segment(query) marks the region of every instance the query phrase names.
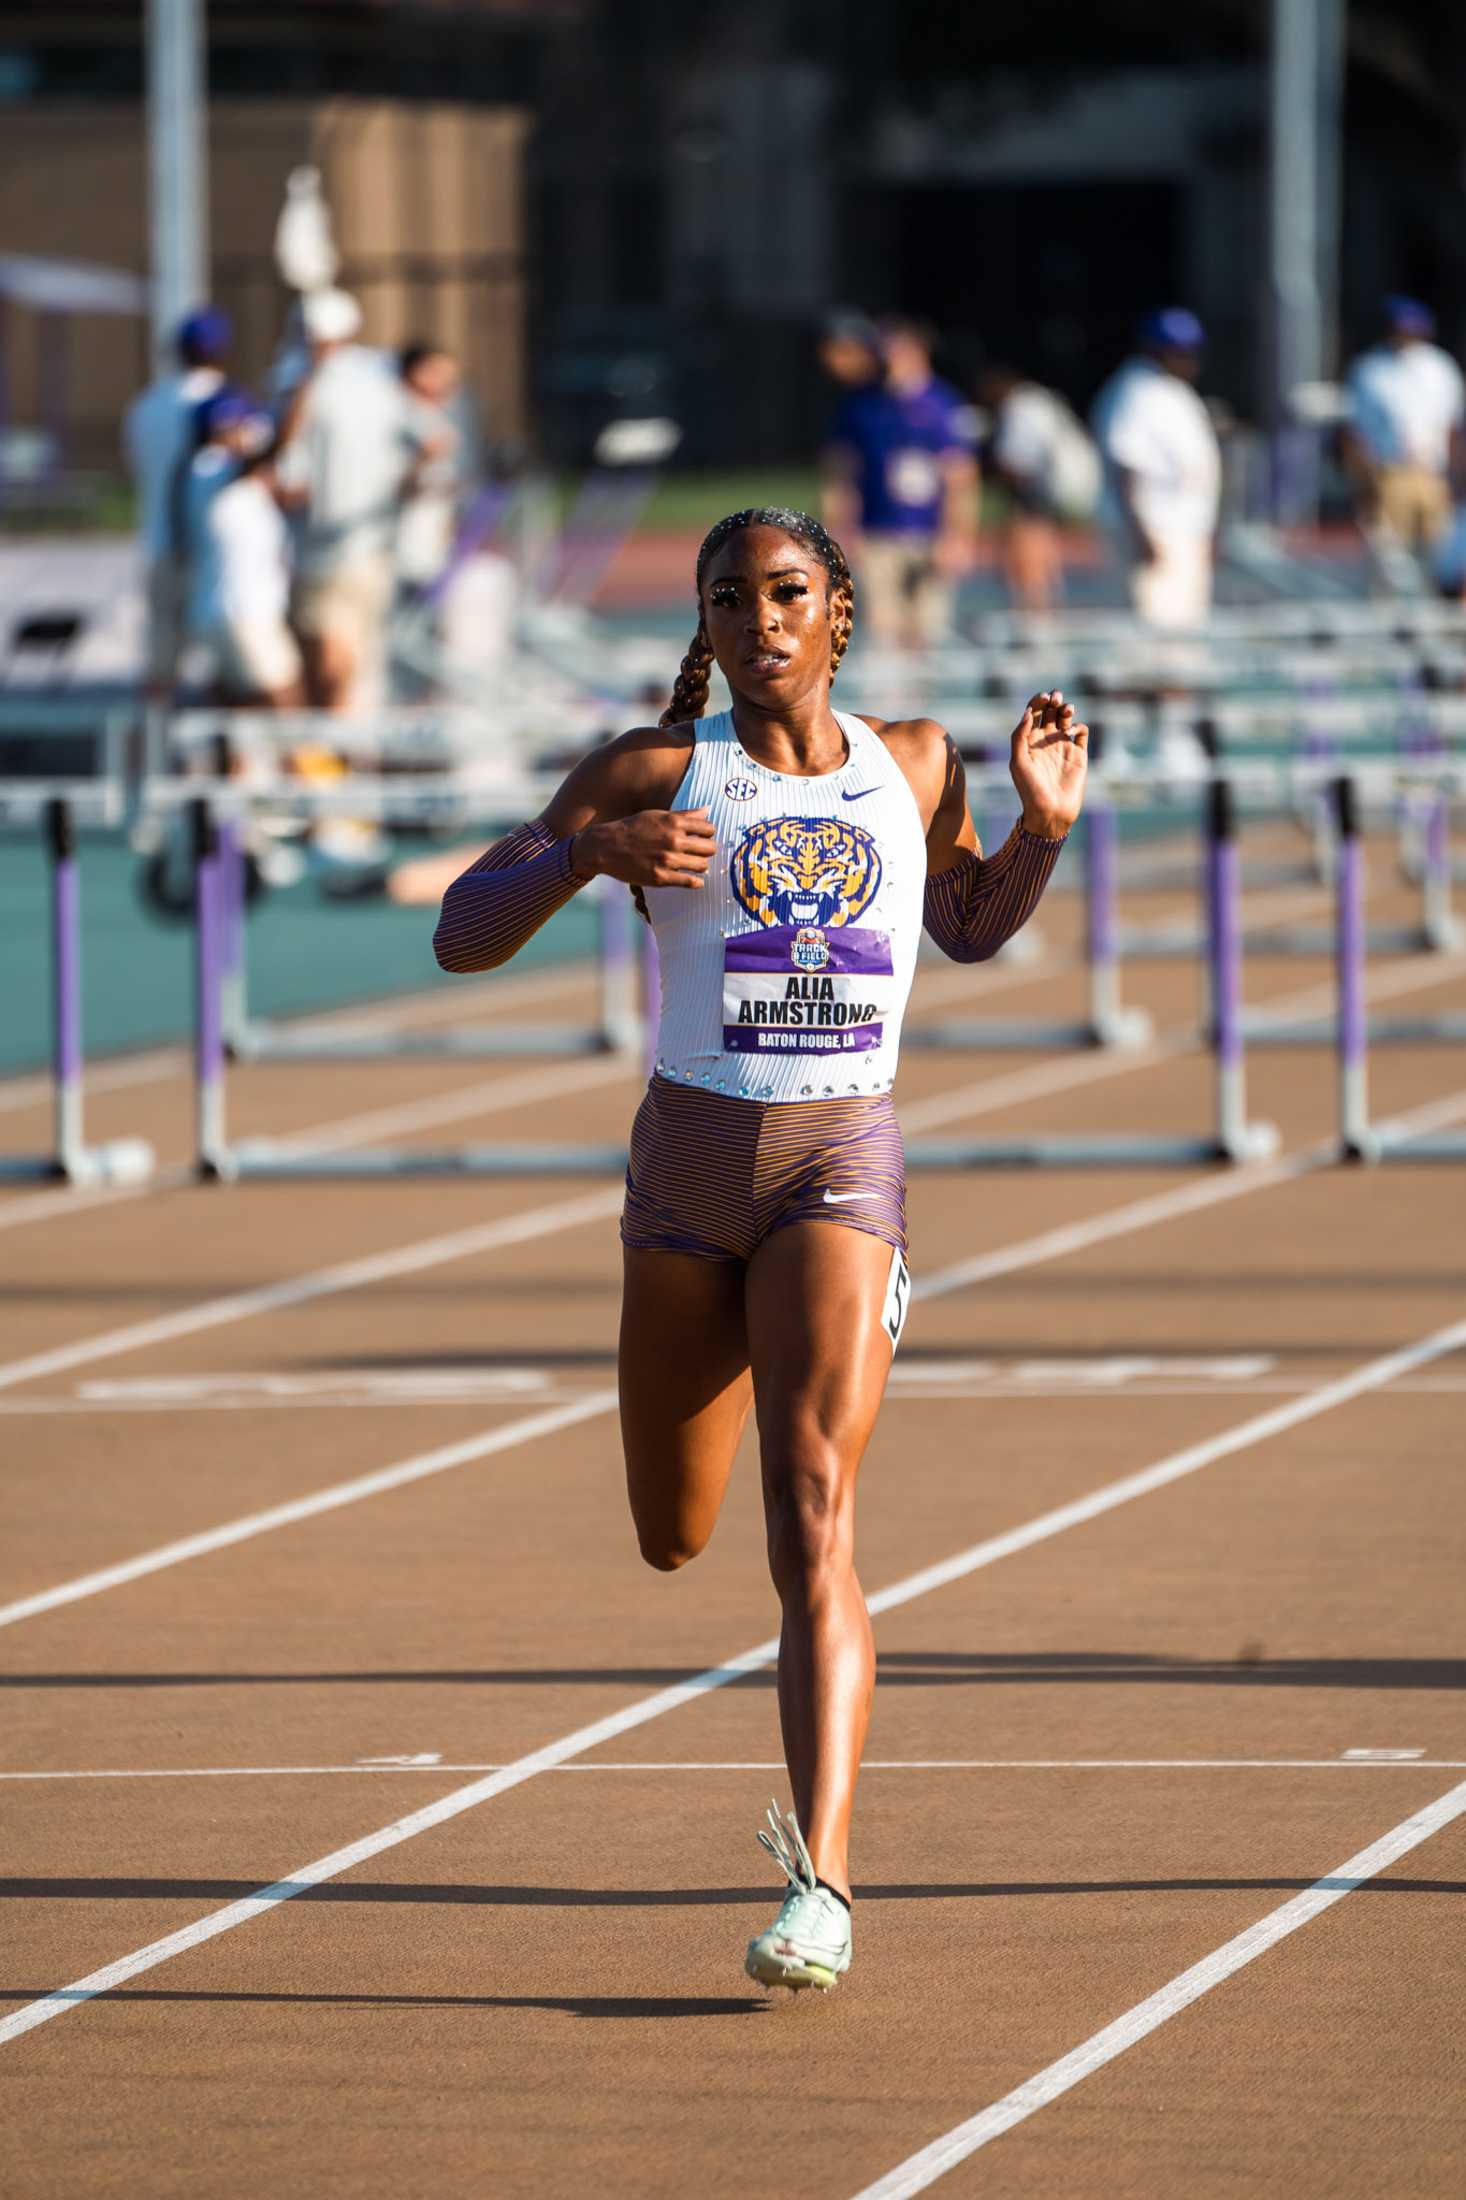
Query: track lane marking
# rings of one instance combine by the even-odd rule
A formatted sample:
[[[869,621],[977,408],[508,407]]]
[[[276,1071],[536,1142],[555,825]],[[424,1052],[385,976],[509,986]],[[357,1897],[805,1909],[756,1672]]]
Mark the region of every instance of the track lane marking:
[[[996,2138],[1031,2117],[1121,2055],[1353,1891],[1369,1882],[1466,1813],[1466,1785],[1463,1781],[1192,1966],[1065,2055],[859,2192],[854,2200],[911,2200]]]
[[[780,1642],[775,1636],[732,1658],[595,1720],[321,1858],[29,2004],[0,2021],[1,2045],[279,1906],[288,1900],[565,1763],[776,1662]],[[1362,1365],[1347,1377],[1180,1452],[896,1582],[867,1599],[871,1616],[904,1606],[1002,1560],[1388,1384],[1399,1373],[1466,1346],[1465,1319]],[[1450,1792],[1466,1810],[1465,1783]]]
[[[475,1436],[194,1534],[0,1607],[0,1626],[9,1626],[259,1536],[462,1466],[605,1413],[617,1404],[617,1392],[601,1390],[566,1404],[548,1408]]]
[[[1096,1759],[980,1760],[974,1759],[862,1760],[861,1771],[987,1771],[1336,1770],[1340,1771],[1466,1769],[1466,1760],[1434,1759],[1403,1752],[1372,1757],[1257,1759]],[[503,1762],[438,1761],[427,1763],[375,1761],[350,1764],[76,1769],[0,1771],[0,1782],[25,1783],[98,1780],[316,1777],[493,1772],[504,1769]],[[553,1769],[560,1774],[634,1773],[787,1772],[781,1760],[636,1760],[562,1764]]]
[[[928,1298],[987,1278],[1054,1259],[1087,1245],[1160,1223],[1186,1213],[1308,1174],[1334,1159],[1332,1144],[1286,1162],[1268,1164],[1224,1178],[1205,1178],[1163,1194],[1106,1212],[1085,1224],[1067,1226],[940,1272],[914,1287],[913,1297]],[[233,1532],[241,1523],[234,1522],[76,1579],[0,1607],[0,1628],[108,1589],[239,1540]],[[620,1200],[620,1191],[566,1204],[558,1210],[538,1210],[459,1235],[459,1239],[427,1241],[426,1245],[404,1249],[408,1254],[431,1254],[414,1265],[428,1266],[441,1259],[460,1257],[460,1253],[438,1253],[431,1248],[470,1239],[467,1251],[483,1250],[487,1234],[507,1231],[513,1234],[493,1237],[492,1243],[514,1243],[520,1237],[544,1234],[535,1224],[537,1215],[558,1214],[562,1219],[546,1227],[570,1227],[580,1219],[594,1219],[613,1210]],[[1417,1110],[1421,1129],[1466,1115],[1466,1092]],[[272,1299],[272,1306],[299,1303],[300,1298],[320,1295],[319,1290],[302,1288],[319,1280],[308,1276],[295,1287],[275,1286],[243,1297]],[[164,1318],[164,1324],[137,1325],[145,1331],[182,1322],[170,1334],[190,1334],[193,1327],[208,1327],[211,1308],[229,1307],[239,1302],[223,1300],[193,1311],[198,1320],[186,1315]],[[338,1503],[356,1501],[338,1497],[337,1491],[373,1482],[368,1475],[296,1502],[315,1509],[334,1509]],[[357,1280],[378,1281],[378,1273],[408,1272],[390,1265],[401,1257],[390,1254],[347,1265],[347,1271],[370,1270],[375,1272]],[[378,1472],[387,1476],[413,1467],[411,1459],[400,1469],[389,1467]],[[33,1363],[24,1363],[40,1374],[57,1371],[49,1366],[36,1371]],[[339,1276],[343,1270],[320,1271],[322,1277]],[[0,1388],[5,1387],[8,1371],[0,1368]],[[296,1294],[282,1299],[278,1294],[289,1287]],[[330,1289],[355,1287],[353,1283],[335,1284]],[[376,1494],[372,1488],[360,1488],[360,1495]],[[590,1210],[588,1216],[574,1213],[580,1207]],[[1296,1405],[1317,1394],[1310,1390]],[[161,1341],[152,1333],[144,1342]],[[266,1310],[252,1304],[246,1311]],[[223,1319],[242,1318],[230,1312]],[[1287,1414],[1292,1406],[1275,1410]],[[1399,1118],[1402,1124],[1416,1119]]]

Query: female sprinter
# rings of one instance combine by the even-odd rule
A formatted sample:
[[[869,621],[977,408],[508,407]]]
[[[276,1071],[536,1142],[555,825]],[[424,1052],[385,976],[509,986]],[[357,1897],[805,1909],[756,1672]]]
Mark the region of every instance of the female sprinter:
[[[873,1639],[853,1561],[855,1479],[881,1400],[908,1301],[902,1148],[891,1098],[899,1035],[922,927],[958,962],[987,958],[1033,911],[1082,802],[1087,732],[1058,694],[1036,696],[1013,736],[1011,766],[1023,816],[997,854],[983,859],[968,811],[961,760],[943,728],[926,718],[885,723],[832,710],[830,688],[852,632],[853,588],[844,554],[815,520],[783,509],[754,509],[720,521],[697,556],[698,625],[661,725],[629,732],[579,763],[539,819],[499,841],[448,889],[434,943],[442,967],[463,973],[497,967],[598,872],[636,888],[658,937],[663,991],[656,1069],[633,1126],[621,1232],[626,1266],[618,1375],[631,1514],[646,1561],[669,1571],[697,1556],[712,1534],[750,1405],[756,1410],[771,1573],[782,1607],[777,1699],[795,1812],[760,1835],[790,1882],[776,1921],[748,1947],[746,1970],[765,1985],[832,1987],[852,1959],[847,1835],[874,1680]],[[703,720],[713,662],[732,689],[733,710]]]

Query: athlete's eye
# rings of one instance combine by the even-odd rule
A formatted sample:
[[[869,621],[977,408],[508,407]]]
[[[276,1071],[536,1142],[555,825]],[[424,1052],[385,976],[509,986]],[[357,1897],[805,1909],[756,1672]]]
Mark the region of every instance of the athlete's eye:
[[[730,608],[735,606],[737,601],[736,587],[728,582],[715,586],[710,592],[710,602],[717,608]]]
[[[777,590],[778,600],[788,602],[809,594],[808,585],[801,581],[788,580],[780,583]]]

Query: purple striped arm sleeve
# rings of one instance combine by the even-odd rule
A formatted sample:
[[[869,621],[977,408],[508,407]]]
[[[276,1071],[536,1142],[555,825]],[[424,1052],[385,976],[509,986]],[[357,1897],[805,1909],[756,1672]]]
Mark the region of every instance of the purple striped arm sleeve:
[[[572,838],[557,838],[536,822],[515,829],[494,843],[446,891],[433,943],[437,960],[442,969],[460,974],[494,969],[509,961],[531,936],[587,882],[571,869]]]
[[[924,900],[924,927],[948,958],[965,964],[989,959],[1032,916],[1052,873],[1064,841],[1044,839],[1026,832],[1020,822],[989,859],[968,852],[954,867],[927,879]]]

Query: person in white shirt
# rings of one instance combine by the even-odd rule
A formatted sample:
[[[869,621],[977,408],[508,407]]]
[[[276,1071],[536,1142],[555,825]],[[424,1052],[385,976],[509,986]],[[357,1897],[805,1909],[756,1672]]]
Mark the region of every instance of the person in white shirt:
[[[1213,545],[1220,505],[1221,467],[1217,437],[1205,405],[1195,388],[1205,336],[1200,320],[1186,308],[1170,307],[1148,314],[1140,325],[1138,351],[1105,384],[1093,409],[1092,426],[1104,462],[1107,515],[1125,559],[1132,602],[1142,621],[1159,628],[1193,628],[1204,624],[1210,610],[1213,576]]]
[[[1365,535],[1382,549],[1399,546],[1426,553],[1440,543],[1452,524],[1451,475],[1466,457],[1466,383],[1455,360],[1434,342],[1435,320],[1426,305],[1404,296],[1386,298],[1382,339],[1353,363],[1348,376],[1349,415],[1343,438],[1345,459],[1358,490],[1360,523]]]
[[[403,494],[396,543],[398,581],[409,596],[423,596],[443,575],[452,552],[464,471],[463,435],[452,411],[460,390],[460,369],[454,356],[440,345],[419,341],[406,346],[398,359],[410,415],[420,439],[420,457]]]
[[[281,429],[280,481],[297,519],[292,621],[302,645],[308,694],[315,707],[336,711],[350,709],[359,677],[380,644],[394,593],[394,548],[400,511],[423,446],[422,430],[392,359],[354,341],[362,321],[356,301],[343,291],[327,290],[302,300],[303,333],[310,348],[309,367],[288,401]]]
[[[1102,472],[1093,442],[1059,394],[1027,379],[1009,365],[994,362],[984,373],[978,395],[992,422],[983,462],[988,475],[1005,489],[1009,506],[1001,540],[1006,576],[1013,600],[1026,611],[1050,610],[1062,594],[1063,556],[1060,526],[1065,520],[1091,518],[1099,494]]]
[[[176,687],[182,644],[186,577],[180,546],[174,536],[174,491],[180,464],[187,464],[194,449],[197,408],[221,388],[232,331],[226,314],[207,306],[189,315],[180,325],[175,338],[179,367],[159,377],[136,397],[124,417],[124,454],[137,491],[139,533],[144,563],[147,612],[146,686],[150,699],[167,703]]]
[[[288,528],[274,490],[269,461],[274,434],[270,418],[242,391],[225,389],[206,401],[200,411],[198,453],[180,474],[177,497],[178,531],[189,565],[187,624],[190,638],[206,644],[212,654],[217,697],[230,705],[263,704],[279,709],[299,707],[303,699],[300,655],[287,622],[290,582]]]

